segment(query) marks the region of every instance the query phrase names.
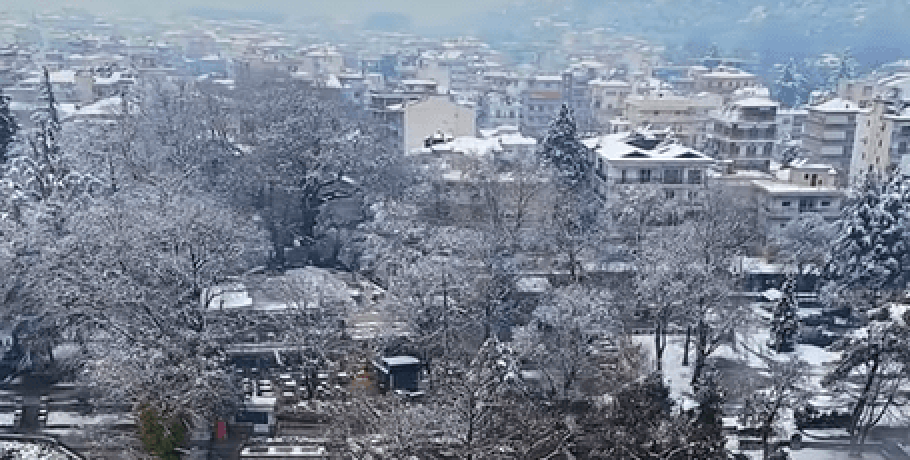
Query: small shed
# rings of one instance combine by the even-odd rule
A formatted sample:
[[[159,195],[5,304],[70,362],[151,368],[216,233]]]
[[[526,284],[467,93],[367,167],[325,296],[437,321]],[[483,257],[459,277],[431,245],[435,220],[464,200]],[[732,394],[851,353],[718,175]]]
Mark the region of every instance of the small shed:
[[[381,389],[386,390],[395,390],[418,391],[418,385],[420,369],[420,362],[418,358],[410,356],[396,356],[380,358],[374,361],[373,364],[377,372],[378,380]]]

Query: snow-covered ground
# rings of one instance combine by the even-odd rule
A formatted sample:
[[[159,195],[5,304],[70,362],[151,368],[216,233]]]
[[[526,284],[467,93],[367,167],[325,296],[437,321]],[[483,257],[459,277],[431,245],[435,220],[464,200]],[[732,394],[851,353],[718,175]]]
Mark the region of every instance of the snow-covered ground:
[[[13,460],[32,460],[36,459],[49,460],[69,460],[71,457],[62,451],[57,449],[51,448],[41,444],[37,444],[23,441],[11,441],[0,441],[0,453],[8,454]]]

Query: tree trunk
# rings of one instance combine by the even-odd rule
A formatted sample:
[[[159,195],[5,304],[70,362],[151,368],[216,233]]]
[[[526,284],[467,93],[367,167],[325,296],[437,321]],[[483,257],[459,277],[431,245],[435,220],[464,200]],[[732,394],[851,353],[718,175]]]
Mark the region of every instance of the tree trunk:
[[[684,349],[682,365],[685,366],[689,366],[689,349],[691,337],[691,325],[687,325],[686,334],[684,345]]]
[[[655,330],[654,334],[655,344],[655,349],[656,369],[658,373],[662,373],[662,361],[664,349],[663,345],[664,345],[662,338],[664,334],[662,325],[660,321],[655,322]]]
[[[707,345],[707,326],[705,325],[703,320],[699,320],[696,330],[695,365],[693,372],[691,383],[694,385],[699,379],[705,365]]]

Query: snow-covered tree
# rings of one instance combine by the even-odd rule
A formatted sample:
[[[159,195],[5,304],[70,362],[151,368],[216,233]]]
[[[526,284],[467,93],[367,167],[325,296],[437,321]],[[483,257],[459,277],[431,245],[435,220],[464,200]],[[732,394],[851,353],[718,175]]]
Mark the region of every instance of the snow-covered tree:
[[[822,384],[850,397],[852,404],[849,432],[851,436],[851,446],[860,451],[871,429],[879,423],[886,414],[894,412],[899,407],[910,403],[904,390],[910,378],[910,358],[907,351],[910,347],[910,332],[907,321],[910,317],[905,313],[900,318],[888,307],[873,313],[870,324],[848,335],[832,346],[832,350],[840,353],[831,370],[823,379]]]
[[[269,85],[251,91],[249,97],[255,117],[253,152],[243,157],[242,173],[237,178],[247,186],[250,193],[259,197],[256,208],[264,220],[273,240],[276,261],[282,264],[283,250],[295,241],[306,243],[318,237],[316,233],[323,212],[328,205],[345,202],[348,208],[359,209],[359,200],[383,184],[394,179],[395,174],[383,174],[384,168],[395,161],[393,149],[389,148],[378,127],[361,113],[339,102],[316,94],[303,85],[289,84]],[[351,216],[355,221],[363,216]]]
[[[0,89],[0,165],[7,161],[9,149],[19,129],[19,127],[10,109],[10,98],[3,93],[2,89]]]
[[[567,105],[563,104],[558,115],[551,123],[540,150],[542,157],[546,160],[555,168],[558,177],[567,187],[577,190],[588,185],[589,164],[590,162],[588,148],[578,139],[577,126],[572,111]]]
[[[541,233],[544,238],[550,252],[566,267],[573,282],[578,282],[583,274],[585,254],[602,247],[606,236],[606,216],[598,201],[594,199],[583,199],[578,195],[565,190],[557,190],[552,197],[551,203],[552,207],[547,217],[546,225]]]
[[[690,253],[674,227],[652,229],[644,243],[645,248],[635,252],[634,299],[629,299],[640,314],[645,314],[654,329],[655,359],[657,372],[661,372],[663,368],[663,357],[671,327],[685,324],[687,319],[685,306],[683,302],[684,296],[688,289],[688,275]]]
[[[687,420],[680,416],[661,376],[652,374],[617,390],[606,407],[589,411],[578,420],[579,430],[573,437],[571,453],[578,458],[637,459],[653,458],[670,459],[691,458],[685,455],[690,446],[686,439]]]
[[[787,263],[795,265],[797,274],[806,275],[810,267],[813,269],[811,274],[818,273],[823,269],[830,250],[830,245],[835,236],[835,226],[828,222],[818,213],[804,213],[790,221],[776,238],[776,242],[780,259]]]
[[[723,419],[724,411],[723,406],[726,400],[723,388],[721,386],[718,373],[712,370],[703,373],[693,387],[695,400],[697,404],[693,411],[691,424],[687,434],[687,441],[689,445],[686,452],[688,458],[710,459],[721,460],[729,458],[726,446],[726,437],[723,431]]]
[[[771,336],[770,347],[779,353],[793,351],[799,327],[798,312],[798,302],[796,296],[796,281],[794,276],[788,276],[784,281],[781,289],[781,297],[773,309],[772,314],[770,330]]]
[[[792,410],[804,404],[807,396],[806,386],[808,381],[808,364],[795,357],[781,361],[766,356],[762,358],[765,365],[764,373],[767,379],[762,379],[746,396],[739,415],[743,425],[757,429],[761,438],[763,449],[763,458],[768,459],[772,452],[772,438],[780,429],[786,411]]]
[[[809,89],[808,90],[806,80],[802,75],[798,73],[795,62],[791,59],[785,66],[781,75],[775,83],[775,95],[777,100],[781,102],[784,106],[795,108],[807,102]]]
[[[903,289],[908,279],[908,256],[906,227],[908,204],[907,187],[898,173],[886,183],[870,176],[857,197],[846,206],[837,225],[837,234],[833,244],[826,271],[831,282],[828,291],[847,297],[852,293],[862,295],[865,305],[857,304],[860,309],[879,306],[882,301]]]
[[[522,343],[525,355],[539,365],[553,387],[558,389],[563,400],[582,395],[582,382],[598,377],[597,346],[598,341],[615,339],[619,331],[615,304],[607,292],[576,285],[571,285],[557,290],[533,311],[534,321],[517,334],[518,342]]]

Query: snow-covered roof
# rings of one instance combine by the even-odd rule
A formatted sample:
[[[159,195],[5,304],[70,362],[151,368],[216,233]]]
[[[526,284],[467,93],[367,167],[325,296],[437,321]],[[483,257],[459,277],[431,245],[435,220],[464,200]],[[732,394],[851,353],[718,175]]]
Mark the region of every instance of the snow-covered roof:
[[[545,293],[550,289],[551,285],[548,279],[544,277],[530,277],[524,277],[519,279],[516,284],[516,288],[519,292],[530,293]]]
[[[816,111],[835,112],[856,112],[859,110],[859,106],[853,102],[839,98],[835,98],[828,101],[810,108],[810,110]]]
[[[787,182],[783,182],[767,180],[758,180],[753,182],[757,187],[771,194],[788,194],[811,195],[843,195],[843,190],[830,186],[814,186],[795,184]]]
[[[418,358],[409,356],[395,356],[393,357],[388,357],[382,358],[382,362],[388,366],[414,365],[421,363]]]
[[[402,80],[401,83],[402,85],[411,86],[431,86],[439,84],[435,80],[423,79],[408,79],[406,80]]]
[[[637,161],[682,162],[688,163],[695,162],[709,164],[714,163],[714,159],[698,151],[680,144],[662,141],[647,132],[640,131],[635,133],[622,133],[612,134],[595,138],[586,139],[582,141],[587,147],[595,150],[598,156],[607,161],[622,161],[626,160]],[[643,140],[643,142],[637,142],[636,139]]]
[[[756,97],[749,97],[733,102],[733,105],[741,107],[776,107],[780,104],[767,98]]]

